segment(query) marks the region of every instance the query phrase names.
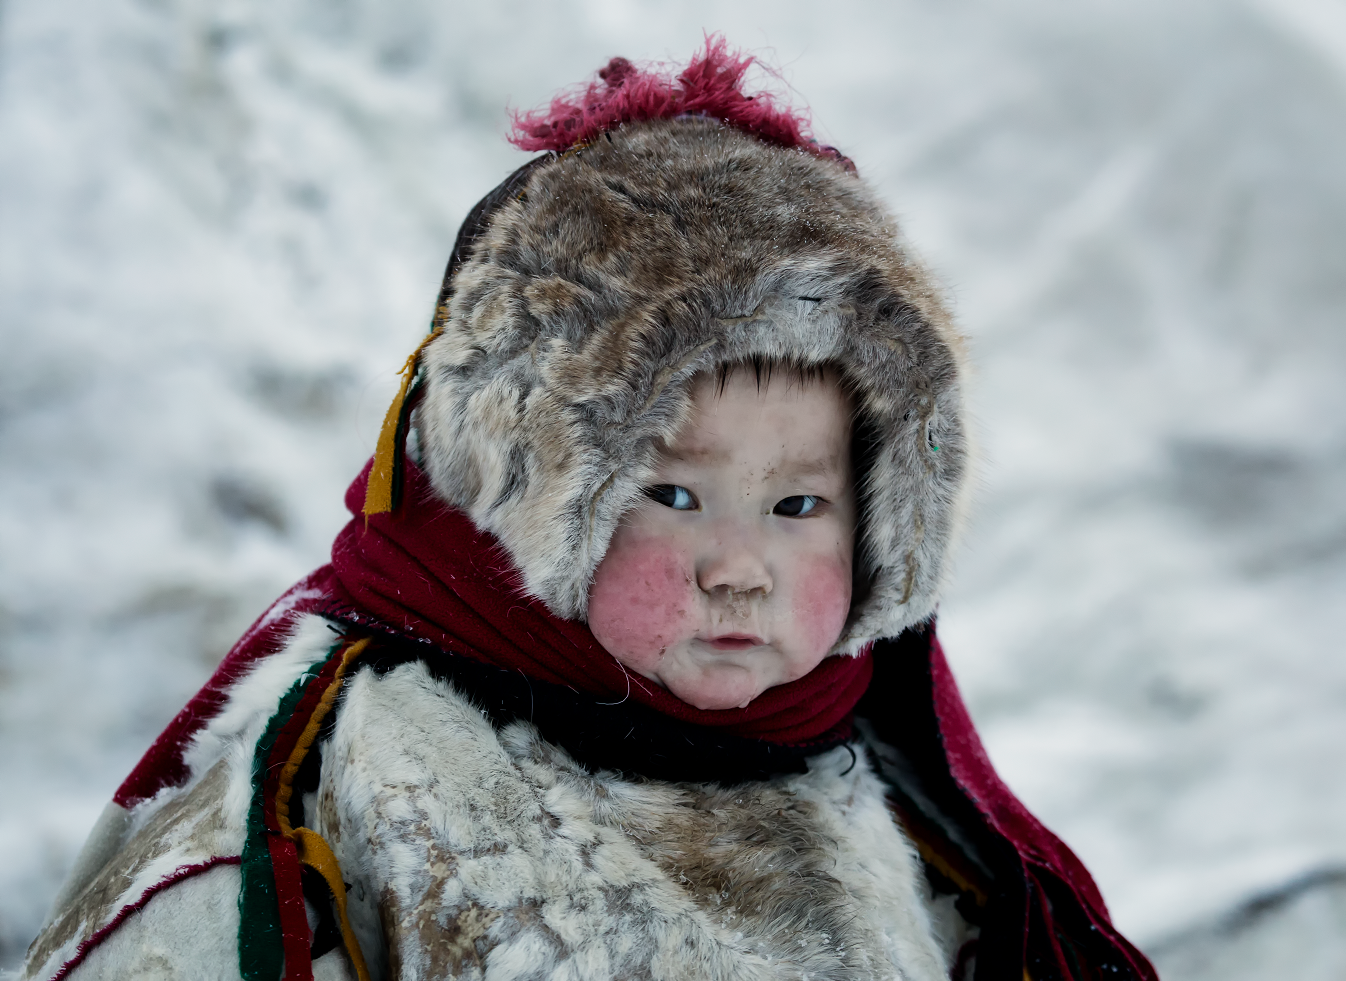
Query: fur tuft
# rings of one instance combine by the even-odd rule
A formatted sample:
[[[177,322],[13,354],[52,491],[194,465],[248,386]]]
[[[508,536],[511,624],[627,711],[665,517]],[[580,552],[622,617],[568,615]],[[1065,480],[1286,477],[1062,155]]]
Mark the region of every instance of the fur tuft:
[[[779,103],[770,93],[745,94],[743,86],[746,74],[756,58],[730,50],[722,36],[707,36],[704,51],[694,56],[688,66],[675,76],[658,68],[639,68],[623,57],[614,58],[597,74],[600,79],[554,99],[546,108],[527,113],[514,113],[510,142],[527,151],[562,151],[588,142],[622,124],[672,118],[683,115],[710,117],[778,146],[804,149],[822,156],[839,156],[831,147],[821,147],[811,138],[807,113]]]

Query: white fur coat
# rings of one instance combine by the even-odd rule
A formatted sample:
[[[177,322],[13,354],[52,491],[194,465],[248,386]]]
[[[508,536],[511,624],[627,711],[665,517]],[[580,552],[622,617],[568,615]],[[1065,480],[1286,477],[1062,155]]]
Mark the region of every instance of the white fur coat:
[[[331,842],[348,885],[352,923],[375,978],[773,979],[886,978],[928,981],[946,977],[952,947],[961,939],[955,913],[934,905],[911,846],[889,814],[883,786],[865,760],[840,748],[810,759],[808,773],[730,787],[642,780],[588,771],[522,721],[497,729],[467,698],[414,661],[381,675],[364,669],[349,680],[331,736],[323,743],[320,785],[305,801],[308,822]],[[102,823],[59,911],[32,946],[23,978],[51,978],[74,960],[67,978],[238,978],[238,869],[255,743],[284,691],[333,641],[325,620],[312,615],[301,620],[288,646],[234,685],[225,709],[198,734],[187,757],[192,779]],[[315,978],[354,977],[340,948],[314,961]]]

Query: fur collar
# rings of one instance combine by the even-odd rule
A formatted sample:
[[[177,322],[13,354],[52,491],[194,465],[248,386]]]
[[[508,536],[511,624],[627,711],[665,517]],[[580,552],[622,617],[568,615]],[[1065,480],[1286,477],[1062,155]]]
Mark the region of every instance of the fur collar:
[[[367,951],[387,950],[389,977],[576,976],[598,979],[660,976],[717,979],[944,979],[948,969],[915,852],[890,817],[882,784],[867,765],[839,749],[811,758],[806,773],[734,787],[641,780],[583,768],[525,721],[497,728],[468,699],[416,661],[380,674],[364,670],[353,679],[324,754],[322,781],[314,800],[316,827],[330,841],[353,888],[352,921]]]

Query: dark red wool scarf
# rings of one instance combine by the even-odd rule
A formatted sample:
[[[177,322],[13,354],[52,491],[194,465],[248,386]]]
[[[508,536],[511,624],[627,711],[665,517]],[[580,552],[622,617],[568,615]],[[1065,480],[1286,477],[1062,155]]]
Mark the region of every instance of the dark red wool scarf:
[[[407,463],[406,505],[400,512],[371,517],[367,529],[361,514],[368,467],[349,489],[346,502],[356,517],[337,537],[331,562],[295,585],[246,632],[207,683],[161,734],[113,797],[125,809],[189,778],[183,755],[194,734],[222,708],[231,686],[262,660],[283,648],[296,615],[313,612],[341,615],[439,645],[445,649],[613,701],[628,697],[678,720],[778,743],[802,743],[847,731],[853,710],[875,675],[872,656],[828,658],[806,678],[767,691],[743,710],[699,712],[638,676],[630,676],[598,645],[584,624],[561,620],[515,588],[516,573],[492,537],[478,533],[464,516],[436,500],[423,474]],[[981,938],[992,978],[1016,979],[1027,954],[1042,976],[1082,976],[1066,965],[1065,945],[1073,958],[1104,965],[1115,976],[1154,981],[1153,968],[1111,925],[1097,888],[1077,858],[1029,813],[997,777],[980,743],[931,627],[885,642],[876,690],[880,713],[867,712],[921,767],[930,788],[944,787],[955,813],[960,799],[978,815],[968,821],[1012,848],[986,853],[996,861],[998,890],[987,910]],[[120,918],[83,948],[71,967],[120,922]],[[192,874],[213,867],[214,860],[192,868]]]
[[[873,677],[873,660],[868,648],[858,657],[829,657],[805,678],[768,690],[743,709],[705,711],[694,708],[643,677],[627,672],[594,638],[585,623],[562,620],[518,589],[518,573],[493,537],[477,531],[467,517],[438,500],[422,471],[406,460],[403,505],[397,512],[363,518],[362,509],[370,468],[368,464],[347,491],[346,503],[354,517],[333,542],[332,563],[315,571],[288,591],[244,634],[207,683],[158,738],[113,798],[126,808],[188,778],[183,753],[190,738],[224,705],[228,689],[258,661],[282,648],[296,615],[323,612],[430,642],[446,650],[614,702],[628,698],[685,723],[719,728],[728,734],[786,745],[806,745],[824,738],[848,737],[851,715]]]
[[[595,640],[586,623],[559,619],[539,601],[521,594],[518,572],[493,537],[476,529],[467,517],[438,499],[423,472],[407,461],[404,506],[396,513],[370,516],[367,526],[361,512],[369,470],[368,465],[347,491],[346,504],[355,517],[336,538],[332,551],[333,597],[403,633],[499,667],[517,669],[533,679],[567,686],[612,702],[628,698],[683,722],[720,728],[734,735],[794,745],[814,741],[846,722],[873,675],[872,658],[867,650],[859,657],[830,656],[804,678],[768,690],[743,709],[708,711],[696,709],[647,679],[626,670]]]

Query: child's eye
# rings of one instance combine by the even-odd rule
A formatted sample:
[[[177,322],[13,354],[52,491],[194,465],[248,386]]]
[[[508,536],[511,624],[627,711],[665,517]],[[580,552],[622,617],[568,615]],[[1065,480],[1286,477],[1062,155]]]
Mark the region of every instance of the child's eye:
[[[774,514],[791,517],[798,517],[806,515],[816,507],[820,499],[813,495],[790,496],[777,503],[773,510]]]
[[[692,494],[686,488],[676,485],[664,484],[649,487],[645,489],[645,494],[653,500],[661,504],[676,510],[695,510],[699,507]]]

